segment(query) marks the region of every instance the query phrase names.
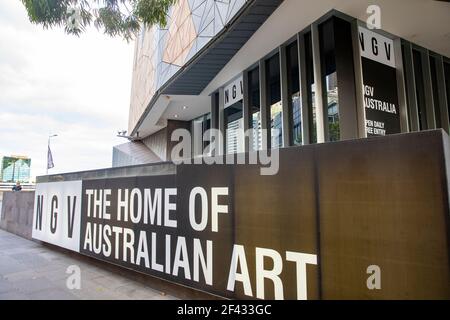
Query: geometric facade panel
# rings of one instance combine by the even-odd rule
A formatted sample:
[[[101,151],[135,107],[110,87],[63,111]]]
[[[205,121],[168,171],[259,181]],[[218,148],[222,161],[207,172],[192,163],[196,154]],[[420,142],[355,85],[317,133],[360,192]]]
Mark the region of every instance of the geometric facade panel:
[[[132,81],[128,132],[131,132],[139,120],[156,91],[163,85],[225,26],[245,3],[248,0],[178,0],[170,10],[167,25],[163,28],[156,26],[146,29],[142,29],[141,33],[135,42],[135,52]]]

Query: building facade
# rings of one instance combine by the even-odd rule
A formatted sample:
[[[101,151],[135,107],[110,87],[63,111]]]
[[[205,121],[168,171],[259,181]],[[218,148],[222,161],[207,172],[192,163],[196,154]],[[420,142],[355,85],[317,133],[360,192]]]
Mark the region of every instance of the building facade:
[[[30,182],[30,173],[31,159],[25,156],[5,156],[1,158],[1,182]]]
[[[442,1],[424,0],[379,0],[374,8],[372,1],[358,0],[251,0],[245,1],[179,0],[170,13],[168,28],[145,30],[137,41],[130,112],[129,142],[113,148],[113,168],[37,177],[32,228],[33,238],[103,261],[170,282],[177,289],[181,286],[232,299],[450,299],[450,213],[449,62],[450,4]],[[174,161],[181,143],[171,138],[181,137],[179,129],[192,135],[183,158],[194,158],[194,163]],[[222,141],[212,157],[209,138],[218,130]],[[250,158],[257,155],[261,163],[229,163],[228,159]],[[379,30],[366,23],[378,17],[382,23]],[[208,163],[211,159],[223,162]]]
[[[450,5],[437,1],[378,1],[380,29],[374,29],[365,22],[372,16],[368,10],[371,1],[292,1],[263,0],[259,1],[229,1],[227,6],[216,1],[179,1],[171,12],[173,17],[168,27],[170,36],[161,44],[162,39],[153,37],[155,28],[143,31],[137,42],[131,99],[129,133],[151,152],[156,153],[162,162],[170,159],[168,127],[179,126],[193,130],[194,126],[220,129],[224,134],[223,153],[229,153],[335,141],[440,128],[449,131],[450,46],[448,37]],[[166,65],[168,56],[172,56],[177,65],[164,78],[158,68],[148,68],[144,60],[151,55],[155,65]],[[216,26],[208,40],[200,44],[205,19]],[[254,129],[250,140],[237,133],[241,130]],[[186,44],[170,45],[180,35]],[[400,19],[391,12],[401,12],[405,19]],[[154,53],[157,46],[161,52],[156,58]],[[424,9],[431,13],[425,17],[421,14]],[[230,101],[230,91],[237,87],[234,94]],[[204,12],[198,17],[200,3]],[[202,150],[194,150],[194,155],[198,155]],[[187,44],[195,41],[196,46]]]

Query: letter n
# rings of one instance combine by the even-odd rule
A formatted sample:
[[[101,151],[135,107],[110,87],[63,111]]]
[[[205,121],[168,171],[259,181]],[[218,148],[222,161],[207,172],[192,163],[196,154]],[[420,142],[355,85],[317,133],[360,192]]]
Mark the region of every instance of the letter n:
[[[38,195],[37,198],[36,217],[36,222],[35,229],[43,230],[42,229],[42,220],[43,202],[43,195]]]

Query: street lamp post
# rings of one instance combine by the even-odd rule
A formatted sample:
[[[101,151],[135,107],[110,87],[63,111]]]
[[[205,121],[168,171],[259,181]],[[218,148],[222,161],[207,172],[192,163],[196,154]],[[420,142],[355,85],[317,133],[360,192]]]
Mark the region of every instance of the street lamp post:
[[[50,146],[50,139],[59,135],[55,134],[52,134],[54,135],[49,135],[48,140],[47,158],[46,171],[46,175],[48,175],[48,171],[49,167],[48,168],[49,162]]]

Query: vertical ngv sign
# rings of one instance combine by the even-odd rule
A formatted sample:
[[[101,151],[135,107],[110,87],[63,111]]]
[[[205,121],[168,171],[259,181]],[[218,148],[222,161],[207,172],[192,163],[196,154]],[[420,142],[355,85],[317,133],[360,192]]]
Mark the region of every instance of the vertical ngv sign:
[[[224,87],[224,108],[226,108],[243,99],[243,79],[242,75]]]
[[[358,27],[359,39],[359,44],[360,52],[361,56],[369,59],[395,68],[396,66],[394,50],[394,44],[393,40],[386,37],[382,35],[366,29],[362,27]]]
[[[81,201],[82,181],[70,181],[66,182],[62,182],[40,183],[36,185],[34,207],[32,233],[32,238],[46,242],[78,252],[79,252],[80,227],[81,219]]]

